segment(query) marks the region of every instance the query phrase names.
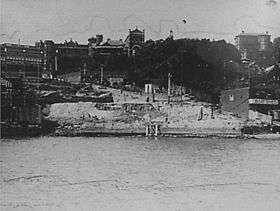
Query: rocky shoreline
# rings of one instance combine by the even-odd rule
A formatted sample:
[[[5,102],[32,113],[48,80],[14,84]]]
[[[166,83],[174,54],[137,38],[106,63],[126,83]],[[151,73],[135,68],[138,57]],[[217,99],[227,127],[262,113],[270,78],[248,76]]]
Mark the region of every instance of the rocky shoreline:
[[[225,138],[230,139],[234,138],[243,139],[273,139],[280,140],[280,133],[272,133],[250,134],[245,134],[237,132],[238,133],[214,132],[210,133],[206,131],[202,132],[172,131],[168,131],[168,129],[163,129],[162,133],[156,137],[162,137],[185,138]],[[112,129],[108,129],[102,128],[104,129],[98,128],[100,129],[88,130],[83,130],[61,129],[57,130],[53,133],[49,135],[51,136],[74,137],[128,137],[132,137],[139,136],[143,137],[146,136],[144,128],[140,130],[134,131],[136,130],[118,129],[120,130]],[[147,136],[150,137],[157,138],[154,136]]]
[[[256,134],[269,134],[271,132],[268,127],[260,126],[246,126],[243,119],[237,117],[229,113],[222,113],[216,109],[213,113],[210,104],[199,102],[188,101],[183,105],[177,103],[169,104],[162,102],[150,103],[138,101],[136,102],[98,103],[89,102],[67,103],[61,103],[51,104],[45,112],[48,120],[57,122],[58,126],[51,135],[54,136],[84,136],[88,137],[103,136],[146,136],[146,125],[153,123],[160,125],[160,131],[159,136],[194,138],[220,137],[225,138],[254,138]]]

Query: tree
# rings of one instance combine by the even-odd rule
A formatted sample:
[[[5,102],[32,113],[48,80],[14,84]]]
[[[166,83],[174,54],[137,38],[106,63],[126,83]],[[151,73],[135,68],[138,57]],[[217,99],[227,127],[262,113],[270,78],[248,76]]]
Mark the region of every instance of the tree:
[[[276,62],[280,62],[280,37],[278,37],[274,39],[273,44],[273,53],[276,60]]]
[[[166,86],[167,77],[170,72],[173,76],[173,83],[180,85],[182,84],[187,87],[193,89],[209,94],[218,95],[220,90],[227,86],[228,83],[232,83],[239,70],[240,55],[237,49],[231,44],[227,43],[223,40],[219,41],[211,41],[207,39],[180,39],[176,40],[170,39],[162,40],[150,40],[145,43],[144,44],[135,57],[127,57],[123,55],[113,54],[109,58],[105,68],[113,72],[123,72],[127,73],[129,81],[137,83],[135,85],[143,86],[147,79],[156,79]],[[94,60],[102,62],[102,58],[98,58],[98,54]],[[230,61],[236,65],[225,65],[225,63]]]

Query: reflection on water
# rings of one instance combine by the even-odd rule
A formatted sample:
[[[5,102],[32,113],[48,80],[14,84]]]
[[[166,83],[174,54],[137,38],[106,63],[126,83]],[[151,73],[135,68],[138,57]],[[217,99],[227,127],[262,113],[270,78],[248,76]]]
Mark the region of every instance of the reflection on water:
[[[0,158],[1,166],[1,209],[9,209],[27,210],[31,209],[74,210],[80,209],[89,210],[278,210],[280,206],[280,141],[266,140],[206,139],[186,139],[164,138],[155,139],[139,138],[89,138],[79,137],[73,138],[50,137],[22,140],[1,140]]]

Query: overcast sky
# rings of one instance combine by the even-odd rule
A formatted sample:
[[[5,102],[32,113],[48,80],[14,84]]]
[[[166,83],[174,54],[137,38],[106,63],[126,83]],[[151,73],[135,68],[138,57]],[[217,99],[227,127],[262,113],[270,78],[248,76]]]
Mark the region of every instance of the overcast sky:
[[[19,37],[22,44],[34,44],[35,41],[49,39],[59,42],[72,38],[80,43],[87,43],[88,38],[97,34],[103,34],[105,38],[118,39],[125,39],[128,33],[129,28],[133,29],[136,25],[139,29],[145,29],[146,39],[158,39],[167,37],[170,29],[173,29],[175,38],[180,38],[184,37],[195,38],[225,39],[226,41],[233,42],[234,36],[243,30],[247,32],[269,32],[274,37],[280,36],[280,4],[279,0],[1,0],[1,24],[0,39],[1,43],[6,42],[18,42]],[[182,20],[186,20],[185,24]]]

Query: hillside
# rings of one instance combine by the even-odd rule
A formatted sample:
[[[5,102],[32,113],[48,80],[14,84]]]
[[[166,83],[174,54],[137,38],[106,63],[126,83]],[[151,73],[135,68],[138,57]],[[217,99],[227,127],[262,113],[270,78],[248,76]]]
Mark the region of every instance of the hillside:
[[[128,76],[128,80],[135,83],[139,86],[143,86],[145,82],[156,80],[159,85],[166,88],[166,84],[168,73],[172,73],[172,82],[178,85],[183,85],[189,88],[217,96],[219,92],[229,81],[233,81],[238,75],[239,65],[236,65],[228,69],[227,66],[228,62],[238,64],[240,61],[240,55],[236,48],[231,44],[227,43],[223,40],[219,41],[211,41],[207,39],[200,40],[196,39],[182,39],[174,40],[169,38],[167,39],[154,41],[150,40],[146,42],[142,48],[135,57],[126,58],[118,55],[112,55],[107,59],[106,71],[121,72],[126,72]]]

